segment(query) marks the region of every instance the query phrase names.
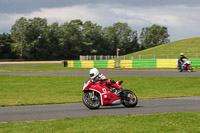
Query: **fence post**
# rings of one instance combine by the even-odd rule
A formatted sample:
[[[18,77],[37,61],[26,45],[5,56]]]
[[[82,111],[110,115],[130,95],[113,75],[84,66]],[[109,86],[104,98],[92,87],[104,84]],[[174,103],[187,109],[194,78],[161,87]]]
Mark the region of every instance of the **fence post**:
[[[120,58],[118,57],[116,57],[115,62],[115,67],[120,67]]]
[[[198,60],[198,52],[196,55],[196,56]]]
[[[141,55],[137,55],[139,56],[139,59],[141,59]]]
[[[133,56],[131,56],[131,60],[133,60]]]

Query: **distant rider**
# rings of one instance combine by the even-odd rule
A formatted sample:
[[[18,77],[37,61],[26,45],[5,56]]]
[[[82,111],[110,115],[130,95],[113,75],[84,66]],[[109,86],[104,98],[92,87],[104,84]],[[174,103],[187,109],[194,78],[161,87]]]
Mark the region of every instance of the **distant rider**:
[[[188,59],[188,58],[184,56],[184,53],[180,53],[180,56],[178,60],[178,65],[179,69],[184,62],[183,58],[184,59]]]
[[[123,90],[121,86],[117,84],[114,80],[108,79],[102,74],[100,74],[97,68],[92,68],[91,70],[90,68],[89,75],[90,73],[90,77],[92,80],[91,81],[92,83],[99,82],[101,83],[101,81],[105,81],[107,83],[108,87],[109,85],[117,89],[118,91],[119,89],[119,95],[120,97],[124,97]]]

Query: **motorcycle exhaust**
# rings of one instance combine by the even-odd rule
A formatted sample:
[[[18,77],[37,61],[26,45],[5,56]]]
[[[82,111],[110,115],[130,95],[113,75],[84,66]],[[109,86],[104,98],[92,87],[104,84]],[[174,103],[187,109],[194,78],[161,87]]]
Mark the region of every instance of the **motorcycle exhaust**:
[[[110,104],[113,105],[120,105],[121,104],[121,100],[119,99],[114,101]]]

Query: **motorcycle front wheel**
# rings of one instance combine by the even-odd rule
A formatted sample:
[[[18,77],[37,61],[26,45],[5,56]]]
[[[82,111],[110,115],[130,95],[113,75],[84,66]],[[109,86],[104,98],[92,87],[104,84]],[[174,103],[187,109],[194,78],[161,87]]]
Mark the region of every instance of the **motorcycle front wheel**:
[[[178,69],[179,72],[182,72],[182,70],[180,66]]]
[[[85,93],[84,94],[82,99],[84,104],[84,105],[90,109],[98,109],[99,108],[101,104],[100,99],[97,95],[93,95],[92,92],[87,92]]]
[[[138,102],[138,98],[137,97],[132,91],[128,90],[124,90],[125,95],[126,93],[126,98],[122,100],[122,104],[126,107],[135,107],[136,106]]]

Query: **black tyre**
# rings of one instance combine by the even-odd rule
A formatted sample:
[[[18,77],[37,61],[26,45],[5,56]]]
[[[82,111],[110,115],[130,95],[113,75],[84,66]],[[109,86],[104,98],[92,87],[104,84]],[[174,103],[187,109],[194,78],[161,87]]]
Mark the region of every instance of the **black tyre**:
[[[194,71],[193,70],[191,66],[190,67],[188,70],[190,72]]]
[[[88,92],[84,93],[84,95],[82,99],[85,106],[89,108],[90,109],[98,109],[99,108],[101,104],[100,99],[97,95],[93,95],[92,92]]]
[[[178,71],[181,72],[182,72],[182,71],[181,67],[178,67]]]
[[[181,72],[184,70],[180,69],[177,71]]]
[[[138,98],[137,97],[132,91],[128,90],[124,90],[125,95],[126,93],[126,99],[125,97],[122,101],[122,104],[126,107],[135,107],[136,106],[138,102]]]

